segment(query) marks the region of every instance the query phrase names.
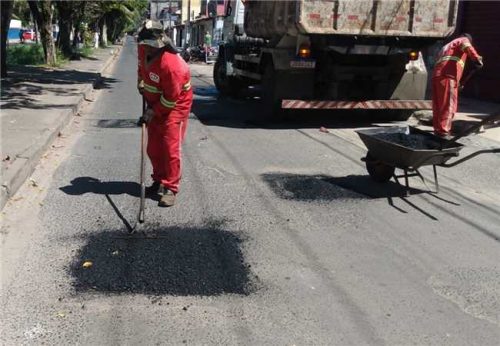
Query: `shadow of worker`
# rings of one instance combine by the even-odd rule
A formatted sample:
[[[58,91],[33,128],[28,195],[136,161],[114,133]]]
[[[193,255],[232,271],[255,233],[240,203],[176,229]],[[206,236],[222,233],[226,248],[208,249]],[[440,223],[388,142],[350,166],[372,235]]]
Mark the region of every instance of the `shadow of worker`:
[[[92,177],[79,177],[72,180],[71,184],[60,188],[60,190],[69,195],[82,195],[88,193],[99,194],[108,196],[111,195],[116,195],[127,194],[134,197],[140,197],[140,186],[137,182],[115,181],[110,181],[104,182]]]

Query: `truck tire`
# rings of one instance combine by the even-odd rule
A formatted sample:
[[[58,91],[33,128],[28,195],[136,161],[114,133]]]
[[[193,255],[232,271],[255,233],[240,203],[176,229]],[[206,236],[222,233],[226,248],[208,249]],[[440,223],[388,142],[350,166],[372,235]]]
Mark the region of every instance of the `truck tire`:
[[[218,59],[217,60],[214,65],[213,75],[214,83],[217,89],[221,95],[226,96],[231,96],[236,97],[242,89],[242,83],[238,79],[226,75],[226,67],[224,62]]]
[[[392,120],[401,121],[405,121],[407,120],[413,115],[414,111],[415,110],[396,110],[395,112],[394,110],[394,115],[392,118]]]
[[[277,95],[277,82],[276,73],[273,64],[269,61],[264,68],[264,72],[262,76],[262,93],[261,97],[265,110],[265,114],[273,118],[278,119],[284,116],[284,112],[281,106],[281,99]]]

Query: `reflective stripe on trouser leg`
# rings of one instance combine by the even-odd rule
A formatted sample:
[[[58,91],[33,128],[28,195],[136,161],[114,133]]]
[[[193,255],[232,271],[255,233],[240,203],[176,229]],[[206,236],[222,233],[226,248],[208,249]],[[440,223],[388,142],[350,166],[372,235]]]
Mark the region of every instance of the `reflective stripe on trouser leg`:
[[[457,90],[456,85],[456,81],[450,78],[439,77],[433,79],[432,84],[433,88],[432,92],[433,98],[433,127],[436,132],[442,134],[447,134],[451,128],[451,121],[456,110]]]
[[[162,136],[162,124],[158,121],[158,117],[154,117],[147,126],[148,137],[147,140],[147,153],[152,165],[153,169],[152,180],[159,182],[165,174],[164,169],[164,154],[162,148],[160,144]]]
[[[166,122],[165,123],[165,129],[164,136],[162,140],[165,156],[164,171],[165,173],[161,180],[162,185],[175,193],[179,192],[179,187],[181,176],[181,167],[182,161],[181,154],[182,156],[181,149],[182,143],[185,136],[187,125],[187,118],[182,119],[178,111],[175,110],[170,113]]]

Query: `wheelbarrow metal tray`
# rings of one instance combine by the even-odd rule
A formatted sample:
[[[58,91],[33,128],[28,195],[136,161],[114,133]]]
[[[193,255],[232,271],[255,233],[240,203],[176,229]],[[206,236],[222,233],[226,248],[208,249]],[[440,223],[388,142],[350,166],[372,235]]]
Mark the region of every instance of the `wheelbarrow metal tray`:
[[[457,156],[463,145],[458,143],[453,143],[446,147],[447,140],[413,127],[381,127],[356,131],[367,148],[371,157],[392,166],[400,168],[417,168],[427,165],[438,165],[443,164],[452,157]],[[411,139],[415,142],[409,142],[404,139]],[[409,128],[409,136],[405,133]],[[446,148],[440,149],[444,146]]]

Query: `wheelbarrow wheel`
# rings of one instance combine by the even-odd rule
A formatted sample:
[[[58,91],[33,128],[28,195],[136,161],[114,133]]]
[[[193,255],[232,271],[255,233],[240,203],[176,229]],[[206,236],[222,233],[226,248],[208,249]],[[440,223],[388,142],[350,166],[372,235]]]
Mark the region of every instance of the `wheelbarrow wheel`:
[[[367,170],[371,178],[375,181],[381,183],[388,182],[394,174],[395,167],[386,164],[380,161],[375,158],[368,152],[365,161]]]

